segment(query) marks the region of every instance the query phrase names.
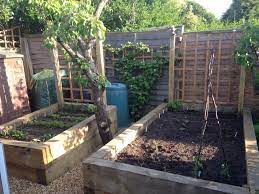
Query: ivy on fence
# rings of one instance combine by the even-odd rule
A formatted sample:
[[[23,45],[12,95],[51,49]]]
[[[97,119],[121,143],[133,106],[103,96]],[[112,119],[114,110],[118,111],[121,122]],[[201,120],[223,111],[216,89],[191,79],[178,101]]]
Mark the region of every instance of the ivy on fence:
[[[153,55],[155,56],[150,61],[144,60],[141,56],[150,54],[150,47],[142,43],[138,43],[134,44],[129,42],[119,48],[111,48],[109,45],[105,47],[109,51],[118,56],[121,56],[115,64],[115,69],[119,75],[119,79],[127,84],[129,91],[129,107],[131,118],[135,120],[139,119],[142,115],[144,106],[149,102],[151,90],[158,79],[160,75],[162,65],[168,64],[168,61],[155,53]]]

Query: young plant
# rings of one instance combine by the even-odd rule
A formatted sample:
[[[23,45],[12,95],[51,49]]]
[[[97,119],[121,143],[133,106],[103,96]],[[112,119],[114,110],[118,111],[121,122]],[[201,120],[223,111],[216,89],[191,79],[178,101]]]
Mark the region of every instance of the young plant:
[[[11,129],[13,130],[5,129],[0,132],[0,136],[4,137],[8,137],[18,140],[22,140],[26,139],[27,133],[21,130],[19,130]]]
[[[168,102],[168,110],[174,112],[182,110],[183,106],[181,102],[179,101],[172,101]]]
[[[193,173],[194,177],[199,178],[201,177],[203,169],[203,166],[201,158],[197,156],[193,156]]]
[[[95,113],[97,111],[97,107],[96,106],[92,104],[88,104],[86,110],[87,108],[87,112],[91,113]]]
[[[47,134],[43,134],[40,138],[39,137],[40,141],[44,142],[50,139],[56,135],[49,133],[45,133]]]
[[[220,175],[228,179],[230,178],[230,173],[228,164],[225,162],[221,164]]]

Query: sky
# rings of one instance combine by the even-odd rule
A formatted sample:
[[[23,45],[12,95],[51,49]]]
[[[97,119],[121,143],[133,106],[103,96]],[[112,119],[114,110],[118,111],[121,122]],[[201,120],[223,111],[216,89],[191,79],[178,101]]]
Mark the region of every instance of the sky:
[[[232,0],[192,0],[200,4],[209,11],[213,13],[218,18],[220,18],[223,14],[229,7],[232,2]]]

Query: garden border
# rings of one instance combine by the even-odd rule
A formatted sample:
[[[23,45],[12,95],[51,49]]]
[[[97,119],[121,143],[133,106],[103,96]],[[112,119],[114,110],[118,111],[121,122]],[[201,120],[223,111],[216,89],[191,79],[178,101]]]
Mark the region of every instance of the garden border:
[[[103,145],[97,129],[97,126],[94,114],[81,122],[64,131],[45,142],[41,143],[27,142],[23,141],[9,140],[0,138],[0,142],[4,143],[5,154],[9,175],[27,179],[33,182],[36,182],[47,185],[52,181],[66,172],[76,164],[95,151],[102,145]],[[29,114],[4,124],[0,126],[0,130],[1,130],[7,127],[17,127],[30,121],[40,116],[44,116],[58,111],[59,109],[58,103],[48,107]],[[116,107],[112,106],[108,106],[107,110],[112,123],[112,131],[114,135],[117,128],[117,115]],[[67,105],[77,105],[74,103],[64,103]]]
[[[161,104],[147,115],[115,137],[115,138],[92,155],[83,162],[83,168],[85,193],[90,194],[107,192],[114,194],[121,194],[156,193],[164,194],[165,193],[182,193],[195,194],[206,193],[210,194],[229,193],[241,194],[250,193],[255,193],[255,190],[257,183],[255,183],[256,179],[255,167],[259,160],[255,160],[258,156],[256,141],[253,129],[250,124],[251,115],[250,110],[244,111],[244,132],[247,166],[247,175],[248,183],[247,187],[241,187],[199,179],[155,170],[121,163],[109,160],[115,158],[117,154],[137,137],[141,135],[152,122],[167,110],[167,104]]]

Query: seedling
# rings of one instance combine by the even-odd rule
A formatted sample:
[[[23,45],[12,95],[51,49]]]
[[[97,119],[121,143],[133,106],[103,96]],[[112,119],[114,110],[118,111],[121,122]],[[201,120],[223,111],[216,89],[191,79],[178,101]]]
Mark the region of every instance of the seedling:
[[[179,101],[172,101],[168,102],[168,110],[173,112],[182,110],[183,106],[181,102]]]
[[[21,130],[11,130],[5,129],[0,132],[0,136],[5,137],[9,137],[19,140],[24,140],[26,137],[27,133]]]
[[[43,142],[48,140],[55,136],[56,135],[49,133],[47,133],[43,135],[39,138],[41,142],[42,141]]]
[[[193,156],[193,173],[194,177],[199,178],[201,177],[203,169],[203,166],[201,158],[197,156]]]
[[[97,111],[97,107],[96,106],[92,104],[88,104],[87,107],[87,112],[91,113],[95,113]]]
[[[227,163],[225,162],[221,164],[220,175],[228,179],[230,178],[229,167]]]

